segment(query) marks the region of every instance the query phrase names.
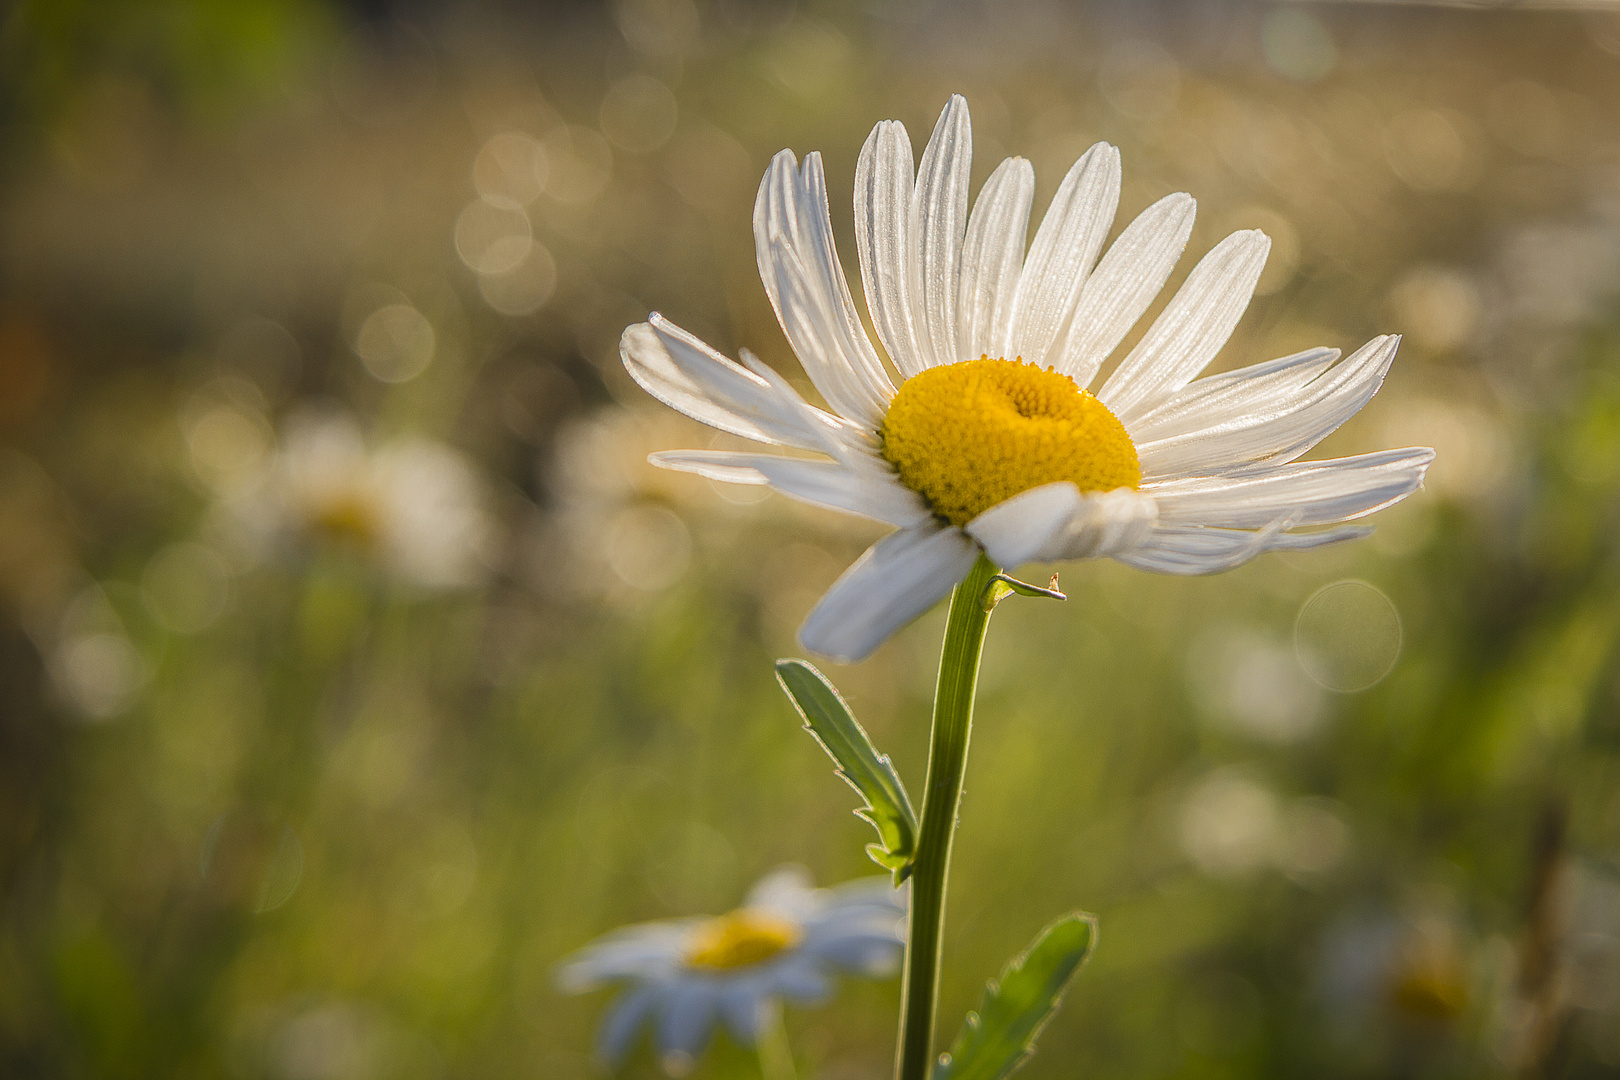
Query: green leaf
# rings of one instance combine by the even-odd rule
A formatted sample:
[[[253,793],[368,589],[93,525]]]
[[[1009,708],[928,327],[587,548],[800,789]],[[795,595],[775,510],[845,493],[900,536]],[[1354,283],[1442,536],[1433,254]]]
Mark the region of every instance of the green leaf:
[[[868,845],[866,851],[878,864],[893,871],[896,887],[909,876],[916,854],[917,818],[903,785],[887,755],[880,755],[833,685],[811,665],[798,659],[783,659],[776,663],[777,678],[805,721],[805,726],[837,765],[837,773],[865,799],[867,805],[855,813],[875,827],[882,842]]]
[[[1010,961],[997,980],[990,980],[978,1012],[970,1012],[949,1053],[943,1056],[933,1073],[933,1080],[1003,1080],[1033,1054],[1035,1038],[1055,1013],[1065,992],[1094,947],[1096,936],[1096,917],[1076,912],[1048,925],[1027,950]]]

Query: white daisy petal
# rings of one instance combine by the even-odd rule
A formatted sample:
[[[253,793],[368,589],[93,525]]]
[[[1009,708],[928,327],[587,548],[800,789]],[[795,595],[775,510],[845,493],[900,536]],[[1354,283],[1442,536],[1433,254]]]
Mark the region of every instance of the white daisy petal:
[[[895,389],[863,326],[835,247],[822,158],[818,151],[807,154],[796,187],[802,242],[813,256],[818,278],[834,307],[843,331],[842,340],[847,358],[869,394],[874,394],[883,407],[892,399]]]
[[[796,169],[793,153],[784,150],[772,160],[756,200],[754,227],[759,270],[783,328],[816,387],[832,407],[846,417],[875,427],[895,390],[861,325],[835,250],[819,154],[807,155],[802,172]]]
[[[765,1015],[765,1006],[768,989],[760,979],[739,979],[720,988],[717,1005],[720,1016],[738,1043],[743,1046],[753,1046],[757,1039],[760,1027]]]
[[[621,354],[626,368],[639,385],[667,405],[707,425],[755,441],[810,450],[823,450],[827,437],[824,431],[840,422],[798,398],[784,399],[779,389],[715,351],[700,340],[655,313],[646,322],[626,328],[621,341]],[[820,418],[814,427],[807,419],[818,414]]]
[[[886,906],[840,911],[835,917],[822,921],[819,925],[807,923],[802,949],[810,955],[838,966],[855,967],[862,966],[840,959],[851,955],[866,956],[871,946],[879,945],[890,948],[903,944],[905,936],[904,906]],[[855,950],[854,955],[846,951],[846,945]]]
[[[880,977],[894,974],[898,967],[904,943],[892,934],[847,935],[817,947],[814,953],[818,958],[841,969],[871,977]]]
[[[1128,428],[1136,417],[1144,414],[1185,385],[1208,365],[1229,337],[1248,305],[1271,243],[1264,234],[1250,229],[1230,235],[1201,260],[1153,326],[1104,384],[1097,396]]]
[[[1003,569],[1010,571],[1033,559],[1070,525],[1083,499],[1077,486],[1069,482],[1057,482],[1032,489],[1015,496],[980,514],[964,526],[964,531],[983,547],[990,559]]]
[[[666,987],[659,1024],[658,1041],[661,1054],[666,1057],[673,1055],[695,1058],[706,1046],[711,1035],[717,1006],[716,988],[708,978],[685,978],[676,984]]]
[[[783,404],[784,411],[790,408],[798,413],[803,429],[822,440],[817,449],[841,461],[854,457],[868,456],[876,451],[876,439],[867,430],[840,417],[809,405],[786,380],[747,349],[739,349],[739,358],[747,369],[769,384]]]
[[[658,1003],[662,990],[658,984],[644,984],[625,993],[611,1007],[598,1032],[597,1053],[603,1064],[616,1069],[623,1061],[640,1029]]]
[[[1285,399],[1331,368],[1341,355],[1339,350],[1319,347],[1229,372],[1197,379],[1134,422],[1131,428],[1131,437],[1138,445],[1195,431],[1209,430],[1230,419],[1244,415]]]
[[[690,922],[662,922],[626,927],[587,946],[556,971],[558,987],[568,993],[585,992],[621,979],[658,976],[669,972],[680,955]]]
[[[933,606],[967,574],[978,556],[978,548],[961,530],[929,523],[892,533],[867,550],[830,588],[800,628],[799,641],[809,650],[849,663],[866,657],[890,635]]]
[[[903,884],[898,888],[893,885],[889,876],[883,875],[858,879],[829,888],[827,892],[830,898],[830,914],[834,916],[849,912],[863,912],[874,908],[892,912],[904,912],[908,907],[909,885]]]
[[[1123,563],[1147,571],[1180,575],[1204,575],[1233,569],[1266,552],[1283,550],[1298,551],[1363,537],[1372,531],[1370,527],[1347,525],[1312,533],[1291,533],[1282,531],[1280,521],[1270,529],[1257,532],[1195,526],[1168,526],[1155,529],[1134,549],[1114,556]]]
[[[718,482],[746,485],[765,485],[770,482],[753,464],[758,458],[768,456],[725,451],[691,450],[687,451],[663,451],[650,454],[647,460],[653,465],[675,471],[690,472]],[[838,467],[828,461],[820,464]]]
[[[824,331],[829,317],[820,297],[809,288],[798,256],[783,244],[771,245],[768,268],[775,275],[774,302],[780,323],[813,384],[837,413],[874,431],[880,424],[886,404],[867,396]]]
[[[1211,407],[1206,426],[1166,438],[1137,443],[1144,476],[1151,479],[1191,475],[1246,474],[1293,460],[1308,451],[1357,412],[1376,394],[1395,356],[1398,337],[1377,338],[1335,367],[1302,386],[1281,388],[1258,395],[1247,412]],[[1199,423],[1198,418],[1188,416],[1182,424]]]
[[[896,121],[883,121],[874,127],[859,156],[855,182],[855,219],[858,252],[867,304],[879,338],[902,378],[910,378],[927,366],[916,336],[910,303],[909,262],[911,219],[910,207],[914,191],[914,163],[911,143],[903,125]]]
[[[1118,202],[1121,174],[1119,152],[1109,144],[1097,143],[1078,159],[1064,178],[1037,231],[1019,279],[1013,313],[1004,347],[994,354],[1010,359],[1017,357],[1042,367],[1056,361],[1048,354],[1066,330],[1084,284],[1110,228]]]
[[[961,95],[953,95],[943,110],[921,160],[911,202],[910,308],[916,323],[916,337],[924,362],[931,367],[964,358],[957,354],[957,307],[960,288],[963,239],[967,221],[972,149],[969,109]]]
[[[1086,493],[1066,528],[1053,537],[1042,550],[1031,557],[1035,560],[1048,561],[1114,556],[1134,548],[1152,529],[1157,519],[1157,505],[1153,499],[1137,491],[1123,488],[1108,492]]]
[[[1057,370],[1072,377],[1081,387],[1088,387],[1104,362],[1157,297],[1185,247],[1196,215],[1196,203],[1185,193],[1168,195],[1145,210],[1123,231],[1086,280],[1063,347],[1056,362]]]
[[[696,450],[660,452],[648,456],[653,464],[680,471],[693,472],[716,481],[745,484],[769,484],[773,489],[803,501],[855,514],[900,527],[919,524],[933,515],[922,497],[899,482],[893,473],[856,472],[837,462],[790,458],[777,455]]]
[[[1233,477],[1195,477],[1148,486],[1159,507],[1160,521],[1166,524],[1197,524],[1236,528],[1258,528],[1286,514],[1294,527],[1335,523],[1361,517],[1401,500],[1418,488],[1435,453],[1425,447],[1385,451],[1354,457],[1283,465],[1262,473]]]
[[[818,1004],[830,997],[833,989],[831,980],[817,965],[806,958],[797,957],[782,965],[774,974],[774,989],[785,998],[803,1004]]]
[[[747,907],[771,909],[794,918],[802,918],[810,914],[816,894],[809,871],[801,865],[789,864],[777,868],[755,883],[747,895]]]
[[[1003,161],[986,181],[973,207],[962,249],[957,359],[972,359],[989,354],[1005,337],[1011,320],[1016,287],[1024,258],[1028,225],[1035,184],[1033,168],[1024,158],[1013,157]]]

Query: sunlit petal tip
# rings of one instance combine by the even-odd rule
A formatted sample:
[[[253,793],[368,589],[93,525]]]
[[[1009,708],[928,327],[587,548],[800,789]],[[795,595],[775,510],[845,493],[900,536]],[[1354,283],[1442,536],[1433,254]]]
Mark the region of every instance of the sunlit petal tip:
[[[1104,362],[1154,302],[1186,247],[1196,215],[1196,202],[1185,193],[1166,196],[1144,210],[1123,231],[1086,280],[1057,367],[1080,385],[1090,386]]]
[[[1061,183],[1037,229],[1021,273],[1005,345],[996,351],[1000,356],[1019,356],[1042,367],[1060,360],[1082,289],[1095,264],[1116,212],[1122,182],[1118,151],[1102,141],[1090,148],[1073,164]]]
[[[778,175],[783,171],[791,172],[797,169],[797,156],[791,148],[783,148],[773,155],[767,170],[767,177],[770,177],[773,173]]]
[[[1147,332],[1098,391],[1098,396],[1127,426],[1182,389],[1206,367],[1225,344],[1250,303],[1270,246],[1269,238],[1257,230],[1243,230],[1227,236],[1196,264],[1183,284]]]
[[[601,984],[589,965],[577,962],[561,965],[555,970],[553,978],[558,991],[567,994],[582,994],[598,988]]]
[[[1033,167],[1026,159],[1011,156],[1000,163],[982,187],[970,213],[962,248],[958,303],[958,345],[953,360],[967,360],[989,354],[1008,338],[1024,257],[1035,184]]]
[[[961,138],[970,131],[970,113],[967,101],[959,94],[953,94],[942,109],[929,143],[945,138]]]

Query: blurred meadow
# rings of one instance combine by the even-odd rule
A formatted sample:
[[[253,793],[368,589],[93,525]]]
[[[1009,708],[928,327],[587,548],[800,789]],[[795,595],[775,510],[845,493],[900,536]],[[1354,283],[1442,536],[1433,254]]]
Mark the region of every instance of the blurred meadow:
[[[1235,228],[1262,227],[1275,245],[1258,296],[1217,366],[1406,334],[1385,390],[1316,456],[1427,444],[1440,452],[1425,491],[1378,517],[1373,538],[1183,581],[1092,562],[1062,568],[1068,602],[1007,601],[990,630],[947,932],[941,1027],[949,1032],[991,974],[1057,912],[1080,906],[1101,917],[1101,945],[1025,1072],[1027,1077],[1598,1077],[1620,1071],[1620,12],[1334,3],[624,0],[614,6],[307,0],[17,0],[0,17],[0,1073],[7,1077],[585,1078],[604,996],[561,996],[552,970],[568,951],[623,922],[726,911],[772,866],[799,861],[824,885],[877,871],[861,854],[870,832],[772,678],[815,598],[881,528],[645,464],[649,450],[710,445],[711,433],[643,395],[618,363],[620,330],[657,308],[730,353],[746,345],[809,393],[756,277],[749,215],[760,173],[778,148],[824,152],[841,253],[854,268],[850,178],[871,124],[898,117],[919,144],[952,91],[973,107],[976,186],[1007,153],[1032,159],[1039,212],[1072,159],[1100,138],[1124,153],[1121,224],[1166,192],[1189,190],[1202,210],[1187,259]],[[859,666],[825,668],[917,791],[943,613],[935,610]],[[888,1075],[899,994],[894,980],[848,983],[831,1005],[786,1016],[803,1077],[842,1080]],[[719,1036],[695,1076],[752,1077],[754,1058]],[[644,1046],[624,1074],[659,1075]]]

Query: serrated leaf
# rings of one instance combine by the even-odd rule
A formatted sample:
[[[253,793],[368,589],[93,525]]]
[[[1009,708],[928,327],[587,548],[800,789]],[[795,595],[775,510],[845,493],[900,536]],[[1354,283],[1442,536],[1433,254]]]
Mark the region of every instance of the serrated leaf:
[[[786,659],[776,662],[777,677],[806,724],[806,728],[835,762],[837,773],[863,797],[867,805],[855,813],[875,827],[881,842],[868,845],[866,851],[878,864],[892,871],[897,886],[910,875],[916,851],[917,818],[903,785],[888,756],[880,754],[832,684],[811,665],[798,659]]]
[[[1036,1037],[1055,1013],[1067,989],[1094,948],[1097,922],[1093,916],[1076,912],[1049,925],[1024,952],[1010,960],[998,980],[990,980],[978,1011],[969,1013],[951,1049],[934,1069],[932,1080],[1004,1080],[1034,1053]]]

